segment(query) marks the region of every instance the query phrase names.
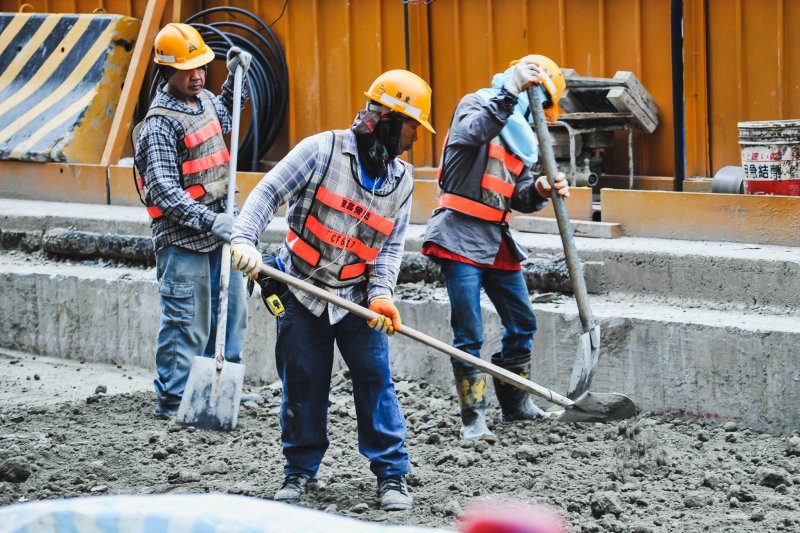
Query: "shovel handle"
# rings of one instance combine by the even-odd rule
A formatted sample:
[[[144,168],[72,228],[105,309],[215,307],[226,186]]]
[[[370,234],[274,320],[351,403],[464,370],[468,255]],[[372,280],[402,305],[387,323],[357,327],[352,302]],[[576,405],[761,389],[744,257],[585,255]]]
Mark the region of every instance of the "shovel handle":
[[[582,267],[573,238],[573,229],[568,214],[564,199],[558,193],[554,185],[558,170],[553,150],[552,143],[543,110],[543,97],[540,90],[536,90],[533,86],[527,89],[529,104],[533,117],[535,129],[539,142],[539,149],[545,173],[550,184],[552,202],[564,250],[565,257],[584,333],[588,332],[594,328],[594,318],[589,303]]]
[[[469,364],[487,373],[508,384],[568,409],[574,405],[574,401],[560,394],[491,363],[474,356],[441,341],[416,330],[404,324],[398,333],[422,343],[444,354]],[[366,320],[372,320],[379,317],[379,314],[312,284],[298,279],[281,271],[263,264],[260,268],[260,273],[342,308]]]
[[[233,216],[235,209],[236,173],[238,154],[240,115],[243,75],[243,70],[241,66],[237,66],[234,73],[234,83],[232,109],[232,122],[230,136],[230,154],[226,213]],[[215,356],[217,371],[221,370],[224,360],[225,347],[227,328],[228,300],[231,260],[230,244],[224,242],[221,255],[220,286],[215,344]]]

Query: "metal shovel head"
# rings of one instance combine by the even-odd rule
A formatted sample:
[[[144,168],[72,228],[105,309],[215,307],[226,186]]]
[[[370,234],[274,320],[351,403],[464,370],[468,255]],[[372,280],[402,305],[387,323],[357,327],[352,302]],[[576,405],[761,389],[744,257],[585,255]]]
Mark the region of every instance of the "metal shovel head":
[[[583,395],[588,390],[597,365],[599,355],[600,335],[599,325],[584,333],[579,338],[576,356],[573,366],[567,396],[569,398],[575,400]]]
[[[625,419],[636,415],[637,409],[633,401],[628,397],[619,393],[600,393],[586,392],[577,399],[571,407],[567,408],[556,418],[560,421],[567,422],[600,422]]]
[[[176,417],[176,422],[183,425],[190,425],[204,429],[227,431],[234,429],[237,423],[244,378],[245,365],[224,361],[221,370],[217,371],[215,358],[194,356],[192,365],[185,390]]]

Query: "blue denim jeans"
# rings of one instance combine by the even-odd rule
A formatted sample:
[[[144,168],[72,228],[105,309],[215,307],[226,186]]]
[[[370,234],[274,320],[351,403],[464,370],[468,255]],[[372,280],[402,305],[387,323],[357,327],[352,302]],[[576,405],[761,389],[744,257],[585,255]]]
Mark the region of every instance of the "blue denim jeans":
[[[363,318],[348,313],[338,324],[330,325],[327,310],[319,317],[314,316],[287,291],[283,301],[287,313],[278,321],[278,335],[276,347],[277,368],[283,384],[283,392],[280,415],[282,445],[285,459],[284,474],[301,473],[314,476],[328,447],[327,424],[328,402],[335,341],[351,374],[356,413],[359,451],[370,461],[370,468],[377,477],[404,475],[411,470],[404,444],[406,433],[404,420],[390,373],[387,336],[369,327]]]
[[[214,357],[218,309],[221,253],[221,246],[210,252],[197,252],[174,246],[167,246],[156,253],[157,276],[161,308],[161,322],[157,337],[156,354],[156,369],[158,375],[154,382],[156,393],[160,404],[167,410],[176,409],[182,397],[194,356]],[[226,360],[239,363],[246,324],[246,306],[243,279],[240,273],[232,270],[230,278],[225,354]]]
[[[453,346],[477,357],[481,355],[480,351],[484,341],[482,317],[480,303],[480,291],[482,287],[496,308],[504,329],[500,356],[502,360],[517,361],[526,357],[532,352],[533,344],[532,338],[537,328],[535,316],[532,309],[522,271],[512,271],[478,267],[464,263],[447,260],[440,261],[451,305],[451,324],[453,331]],[[468,369],[472,366],[455,359],[450,359],[454,368]]]

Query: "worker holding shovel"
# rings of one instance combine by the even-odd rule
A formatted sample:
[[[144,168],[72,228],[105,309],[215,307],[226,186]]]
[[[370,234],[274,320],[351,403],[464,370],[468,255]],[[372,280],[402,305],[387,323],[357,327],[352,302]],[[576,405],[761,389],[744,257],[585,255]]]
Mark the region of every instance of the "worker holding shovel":
[[[252,56],[235,46],[227,54],[228,76],[222,87],[221,95],[215,96],[204,88],[208,65],[216,55],[193,27],[186,24],[171,23],[165,26],[155,37],[155,61],[158,71],[166,82],[158,91],[144,120],[134,131],[136,186],[151,218],[161,307],[161,322],[157,338],[155,387],[158,400],[154,412],[156,418],[163,419],[175,416],[185,389],[193,357],[199,355],[213,357],[214,351],[222,243],[230,239],[234,216],[226,213],[226,204],[229,154],[222,136],[231,129],[233,74],[239,65],[246,71]],[[242,279],[235,275],[230,281],[225,359],[238,363],[243,341],[246,313]],[[241,101],[246,101],[246,90]]]
[[[481,286],[495,306],[504,328],[501,350],[492,356],[492,363],[526,379],[530,378],[531,358],[536,323],[520,264],[528,254],[513,238],[508,226],[511,209],[528,213],[543,209],[550,196],[551,187],[544,175],[535,181],[530,168],[538,159],[536,135],[529,124],[529,105],[525,89],[535,84],[545,92],[551,121],[556,116],[558,101],[566,86],[558,65],[544,56],[530,55],[512,63],[507,70],[494,76],[491,87],[464,96],[457,106],[444,144],[438,180],[442,191],[437,207],[427,225],[422,252],[440,263],[450,300],[453,346],[479,358],[484,338],[480,302]],[[462,418],[461,438],[493,441],[497,439],[485,423],[485,373],[457,359],[451,359]],[[505,421],[528,420],[545,416],[527,393],[495,378],[495,390]],[[554,185],[560,196],[569,197],[567,181],[559,174]]]
[[[377,478],[380,507],[384,510],[406,510],[412,505],[405,477],[411,467],[405,448],[405,425],[390,374],[387,336],[402,327],[399,313],[392,301],[410,213],[414,168],[397,157],[413,147],[419,124],[433,132],[428,120],[432,90],[422,78],[405,70],[391,70],[379,76],[365,93],[369,101],[349,129],[320,133],[303,140],[261,180],[246,201],[234,227],[232,242],[233,266],[252,276],[261,268],[262,256],[255,246],[261,234],[281,205],[288,202],[286,218],[289,230],[277,259],[278,266],[292,277],[309,281],[352,303],[366,305],[380,316],[368,321],[307,292],[291,287],[282,296],[285,313],[279,320],[276,348],[277,368],[284,387],[280,414],[285,480],[273,499],[286,502],[296,502],[315,479],[329,442],[326,429],[329,391],[335,341],[351,373],[358,428],[359,451],[370,461],[370,468]]]

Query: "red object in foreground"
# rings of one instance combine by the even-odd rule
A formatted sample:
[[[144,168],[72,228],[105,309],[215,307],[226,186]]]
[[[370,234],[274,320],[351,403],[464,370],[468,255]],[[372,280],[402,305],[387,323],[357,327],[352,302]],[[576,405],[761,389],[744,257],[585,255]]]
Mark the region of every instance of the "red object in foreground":
[[[484,504],[467,510],[459,520],[459,532],[464,533],[568,533],[568,527],[566,521],[557,510],[544,505],[510,504]]]

